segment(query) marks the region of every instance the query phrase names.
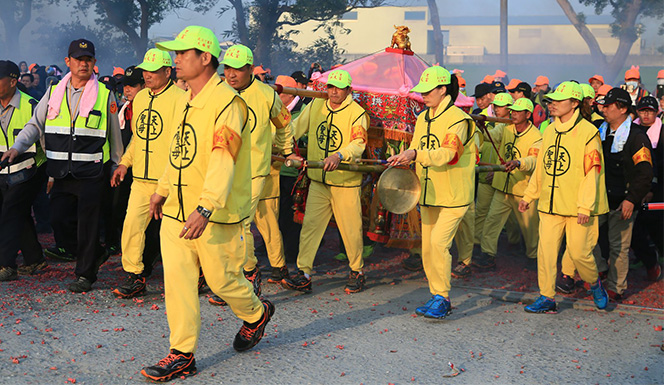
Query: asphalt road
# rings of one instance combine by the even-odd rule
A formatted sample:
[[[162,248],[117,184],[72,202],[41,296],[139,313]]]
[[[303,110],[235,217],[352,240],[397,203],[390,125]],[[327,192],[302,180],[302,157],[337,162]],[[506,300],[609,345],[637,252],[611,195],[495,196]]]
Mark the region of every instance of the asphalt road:
[[[492,292],[456,287],[451,294],[454,313],[445,320],[435,321],[415,316],[414,309],[430,298],[423,278],[406,280],[380,275],[369,276],[367,291],[352,295],[343,294],[347,267],[341,266],[314,277],[314,292],[308,295],[289,291],[264,281],[263,292],[276,306],[276,312],[261,343],[246,353],[236,353],[230,345],[241,323],[228,309],[208,305],[206,295],[201,296],[202,327],[197,359],[198,374],[185,380],[175,379],[173,383],[200,384],[529,384],[664,384],[664,353],[660,349],[663,337],[664,313],[624,307],[598,312],[585,302],[563,303],[557,315],[533,315],[525,313],[518,297],[501,295],[509,301],[496,299]],[[121,276],[115,256],[94,291],[83,294],[72,294],[62,289],[61,277],[55,275],[0,284],[0,384],[124,384],[147,383],[139,373],[142,366],[151,365],[166,356],[168,349],[168,332],[160,273],[151,280],[148,294],[138,300],[117,300],[108,290]],[[453,376],[449,363],[453,363],[459,374]]]

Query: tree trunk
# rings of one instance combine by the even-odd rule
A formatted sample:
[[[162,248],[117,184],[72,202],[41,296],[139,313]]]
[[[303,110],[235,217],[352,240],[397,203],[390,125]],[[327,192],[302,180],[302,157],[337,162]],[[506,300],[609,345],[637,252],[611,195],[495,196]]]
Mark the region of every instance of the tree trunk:
[[[638,36],[635,29],[636,21],[641,5],[642,0],[634,0],[629,3],[625,13],[625,18],[621,25],[621,33],[619,37],[619,45],[617,50],[611,61],[608,65],[606,75],[609,80],[615,82],[618,78],[618,76],[624,65],[631,49]]]
[[[595,37],[585,23],[580,20],[568,0],[557,0],[558,3],[567,17],[586,43],[588,45],[592,59],[601,73],[606,71],[607,62],[606,57],[602,51]]]
[[[245,11],[242,0],[228,0],[235,10],[237,29],[238,27],[238,36],[240,43],[247,46],[250,44],[249,40],[248,31],[246,23],[246,16]]]
[[[436,0],[427,0],[430,16],[431,21],[433,29],[434,47],[435,60],[440,66],[444,65],[444,43],[440,23],[440,19],[437,5]]]
[[[146,0],[138,0],[139,5],[141,14],[140,21],[140,37],[137,43],[136,59],[138,62],[142,62],[142,58],[147,50],[148,40],[148,33],[150,25],[148,20],[149,10],[149,6]]]
[[[279,8],[279,0],[259,0],[257,5],[259,12],[255,21],[258,28],[256,44],[254,50],[254,65],[263,65],[266,69],[271,66],[270,54],[272,50],[273,41],[277,33],[277,26],[278,20],[281,15]]]
[[[128,25],[128,21],[118,14],[116,7],[117,5],[111,2],[104,0],[98,0],[98,2],[106,14],[109,23],[121,30],[128,38],[135,52],[136,59],[139,59],[143,57],[147,47],[147,16],[146,19],[146,28],[145,32],[146,38],[142,39],[134,29]],[[141,28],[143,28],[143,15],[141,15]],[[143,5],[141,5],[141,10],[143,9]]]
[[[20,49],[19,39],[21,30],[30,20],[33,0],[10,0],[5,4],[0,12],[0,18],[3,22],[5,31],[4,36],[5,44],[4,52],[0,51],[4,57],[10,57],[16,55],[17,60],[21,58],[23,53]]]

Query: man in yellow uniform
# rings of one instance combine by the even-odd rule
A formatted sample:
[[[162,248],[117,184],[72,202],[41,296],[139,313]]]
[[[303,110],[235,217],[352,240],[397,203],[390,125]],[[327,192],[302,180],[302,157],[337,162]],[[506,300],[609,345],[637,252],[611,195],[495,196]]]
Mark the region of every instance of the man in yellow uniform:
[[[154,48],[147,51],[142,62],[137,68],[142,69],[146,88],[137,93],[132,103],[133,112],[131,126],[134,130],[133,137],[121,160],[120,165],[113,175],[110,185],[117,186],[125,178],[128,168],[132,167],[133,181],[122,233],[122,261],[124,270],[128,273],[127,281],[113,291],[118,297],[130,298],[145,293],[147,274],[144,263],[151,265],[159,255],[159,237],[146,237],[146,230],[151,221],[149,213],[150,198],[157,188],[157,182],[168,162],[168,155],[170,143],[170,129],[178,123],[173,121],[173,112],[177,102],[185,93],[170,80],[172,62],[169,52]],[[155,220],[150,232],[159,232],[161,220]]]
[[[14,280],[18,278],[18,273],[28,275],[44,269],[47,265],[37,235],[31,212],[31,206],[46,180],[45,165],[45,155],[40,142],[37,142],[20,158],[10,165],[6,165],[0,169],[0,281]],[[31,118],[33,109],[38,101],[17,89],[20,68],[13,62],[0,59],[0,141],[0,152],[4,152],[13,145],[15,138]],[[16,260],[20,249],[22,253],[25,266],[17,267]]]
[[[473,200],[477,144],[475,140],[475,125],[471,117],[453,104],[458,94],[458,85],[456,77],[440,66],[433,66],[424,71],[418,84],[410,92],[420,92],[428,109],[419,115],[409,149],[386,160],[391,165],[406,165],[412,161],[416,162],[416,171],[423,189],[419,201],[422,220],[422,255],[423,265],[432,297],[425,305],[416,309],[416,313],[427,318],[442,319],[451,313],[451,306],[449,298],[452,257],[449,250],[458,227]]]
[[[271,168],[271,157],[273,145],[283,156],[290,156],[292,152],[293,140],[290,126],[291,114],[273,89],[253,76],[253,52],[245,45],[234,45],[227,50],[222,61],[226,82],[237,91],[246,103],[249,111],[249,119],[248,123],[251,134],[251,160],[252,166],[251,207],[250,216],[244,221],[247,261],[243,271],[248,280],[253,284],[256,295],[261,296],[261,278],[255,254],[254,239],[251,230],[251,222],[255,221],[265,243],[269,260],[272,267],[283,274],[287,274],[282,237],[278,224],[278,170]],[[209,300],[210,304],[225,306],[227,302],[217,296],[212,296]]]
[[[608,211],[604,161],[602,154],[602,147],[598,130],[580,115],[580,107],[583,97],[582,89],[578,83],[568,81],[560,84],[556,91],[547,95],[550,100],[549,109],[554,120],[544,133],[534,172],[519,204],[519,211],[526,212],[532,202],[539,199],[537,208],[540,214],[538,257],[538,282],[541,295],[534,303],[525,307],[525,312],[544,313],[556,311],[555,292],[558,254],[562,238],[566,237],[567,249],[581,278],[591,285],[594,302],[599,309],[604,309],[608,302],[608,295],[598,277],[597,267],[592,252],[598,240],[598,216]]]
[[[351,271],[345,289],[348,294],[363,291],[365,282],[362,254],[363,247],[360,190],[362,179],[362,173],[336,170],[342,161],[351,162],[361,157],[366,145],[369,122],[368,113],[352,99],[351,76],[345,70],[335,70],[328,75],[327,86],[328,99],[315,99],[303,109],[298,118],[293,123],[296,139],[308,131],[308,151],[307,156],[309,160],[323,161],[326,166],[322,169],[307,169],[308,176],[311,180],[301,234],[299,252],[297,260],[298,271],[296,275],[282,280],[282,285],[287,289],[311,292],[311,274],[316,253],[328,223],[333,213],[346,249]]]
[[[483,266],[495,266],[495,258],[500,232],[511,213],[515,214],[520,228],[526,242],[526,256],[536,263],[537,255],[538,233],[538,215],[534,206],[523,213],[518,212],[518,205],[528,184],[530,176],[535,168],[536,161],[541,145],[541,135],[537,129],[530,121],[534,108],[532,102],[527,98],[520,98],[509,107],[514,124],[508,125],[496,125],[496,129],[491,132],[494,138],[500,138],[500,144],[499,153],[506,162],[506,172],[496,172],[493,177],[492,186],[495,190],[485,222],[485,227],[481,241],[482,253],[481,257],[476,257],[474,263]]]
[[[170,354],[155,365],[143,369],[141,373],[152,380],[167,381],[177,376],[188,376],[196,373],[194,354],[197,347],[201,322],[198,292],[199,268],[203,271],[208,285],[212,291],[226,300],[234,313],[245,322],[232,343],[236,351],[244,351],[256,345],[263,336],[265,327],[274,313],[274,306],[268,301],[261,302],[254,292],[251,284],[241,272],[246,259],[242,223],[250,214],[251,176],[250,132],[247,125],[247,105],[232,88],[217,76],[219,42],[211,30],[198,26],[188,26],[174,40],[157,44],[158,48],[176,51],[175,61],[178,78],[185,79],[190,89],[179,99],[174,110],[174,125],[170,131],[172,136],[166,166],[150,203],[150,212],[157,218],[165,217],[161,227],[162,256],[164,271],[166,309],[170,331]]]

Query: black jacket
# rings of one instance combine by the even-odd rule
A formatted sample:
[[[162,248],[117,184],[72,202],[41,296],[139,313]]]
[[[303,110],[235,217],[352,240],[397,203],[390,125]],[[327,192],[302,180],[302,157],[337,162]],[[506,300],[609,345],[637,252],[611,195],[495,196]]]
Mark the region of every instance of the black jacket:
[[[644,197],[651,189],[651,184],[653,177],[653,167],[650,161],[639,161],[636,154],[649,154],[652,162],[652,153],[651,144],[643,126],[632,123],[629,136],[621,152],[615,153],[610,152],[614,136],[607,133],[606,139],[602,142],[605,165],[605,175],[607,192],[610,209],[615,210],[623,200],[627,200],[639,208]],[[634,164],[635,159],[639,162]]]

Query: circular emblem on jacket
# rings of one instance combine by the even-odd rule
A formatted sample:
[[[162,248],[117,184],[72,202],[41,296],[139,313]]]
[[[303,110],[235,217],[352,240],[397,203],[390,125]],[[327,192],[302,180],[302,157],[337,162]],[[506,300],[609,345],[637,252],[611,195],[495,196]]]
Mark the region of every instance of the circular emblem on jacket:
[[[160,115],[157,111],[145,109],[141,112],[137,118],[136,123],[135,132],[141,139],[146,140],[153,140],[159,137],[163,130],[163,121]]]
[[[429,135],[422,136],[419,141],[419,149],[423,150],[427,150],[429,151],[437,149],[440,147],[440,142],[436,135],[432,134],[427,134]]]
[[[553,144],[552,146],[548,147],[543,157],[543,163],[547,174],[552,176],[554,175],[559,176],[565,174],[568,170],[570,166],[570,155],[568,151],[563,147],[559,146],[556,152],[556,148]]]
[[[189,166],[193,161],[196,155],[197,147],[197,141],[195,132],[193,128],[190,124],[185,124],[183,128],[181,124],[173,137],[169,153],[170,164],[177,169],[183,169]]]
[[[327,122],[321,122],[316,130],[316,139],[318,146],[321,150],[328,150],[328,152],[334,152],[339,150],[343,142],[343,135],[341,131],[333,124],[328,128]]]
[[[505,148],[505,155],[508,160],[514,160],[520,158],[521,156],[519,149],[512,143],[506,143]]]

